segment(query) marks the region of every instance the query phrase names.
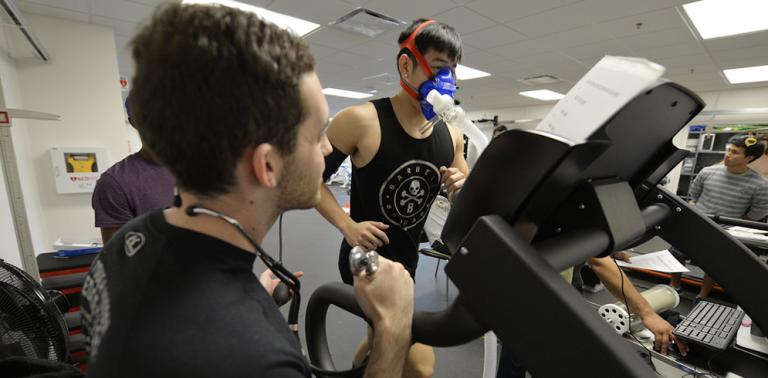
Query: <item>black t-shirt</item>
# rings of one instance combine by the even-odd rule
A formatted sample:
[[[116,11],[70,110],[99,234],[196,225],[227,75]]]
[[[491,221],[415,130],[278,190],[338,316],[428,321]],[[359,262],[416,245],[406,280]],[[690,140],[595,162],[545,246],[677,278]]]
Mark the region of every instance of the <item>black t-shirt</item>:
[[[90,348],[88,376],[102,377],[309,377],[310,370],[300,351],[300,347],[274,302],[253,273],[254,255],[216,238],[167,224],[162,210],[155,210],[131,221],[113,237],[93,264],[84,284],[81,308],[86,345]]]

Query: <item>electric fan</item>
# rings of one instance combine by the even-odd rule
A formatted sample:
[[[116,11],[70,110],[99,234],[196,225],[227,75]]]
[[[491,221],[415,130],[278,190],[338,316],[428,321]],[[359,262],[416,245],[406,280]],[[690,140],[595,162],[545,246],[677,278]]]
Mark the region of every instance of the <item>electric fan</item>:
[[[67,299],[60,291],[45,291],[41,285],[20,269],[7,263],[0,259],[0,361],[12,357],[24,357],[58,361],[65,361],[68,357],[68,331],[62,314],[69,306]]]

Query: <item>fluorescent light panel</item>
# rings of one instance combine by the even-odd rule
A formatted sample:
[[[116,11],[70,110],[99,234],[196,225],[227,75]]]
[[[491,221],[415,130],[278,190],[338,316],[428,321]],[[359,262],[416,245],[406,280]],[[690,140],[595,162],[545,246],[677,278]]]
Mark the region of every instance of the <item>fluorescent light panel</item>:
[[[757,82],[768,81],[768,65],[764,65],[762,66],[757,66],[722,70],[723,72],[730,83],[735,84]]]
[[[368,98],[373,96],[373,94],[346,90],[339,89],[333,88],[325,88],[321,91],[326,95],[348,98],[357,99],[361,99]]]
[[[768,29],[768,1],[764,0],[703,0],[682,5],[688,16],[703,39],[708,39],[728,36],[764,30]]]
[[[299,36],[303,36],[318,28],[320,25],[315,23],[291,16],[268,10],[267,9],[231,0],[183,0],[182,3],[185,4],[220,5],[238,9],[249,12],[255,13],[265,20],[270,22],[280,27],[291,31]]]
[[[456,70],[456,76],[458,80],[467,80],[484,77],[491,76],[491,74],[483,71],[462,65],[458,63]]]
[[[563,99],[564,95],[553,91],[544,89],[545,90],[537,90],[520,92],[519,94],[525,96],[545,101],[556,100]]]

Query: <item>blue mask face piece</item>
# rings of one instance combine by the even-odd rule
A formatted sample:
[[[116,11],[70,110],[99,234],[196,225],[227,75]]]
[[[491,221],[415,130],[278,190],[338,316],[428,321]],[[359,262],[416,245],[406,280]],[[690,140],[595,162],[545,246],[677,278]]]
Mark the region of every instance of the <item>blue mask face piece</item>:
[[[452,71],[450,67],[447,66],[440,69],[433,77],[422,84],[419,89],[419,100],[422,113],[427,120],[433,119],[436,115],[431,104],[426,100],[427,94],[436,89],[441,95],[448,95],[452,98],[455,98],[456,86]]]

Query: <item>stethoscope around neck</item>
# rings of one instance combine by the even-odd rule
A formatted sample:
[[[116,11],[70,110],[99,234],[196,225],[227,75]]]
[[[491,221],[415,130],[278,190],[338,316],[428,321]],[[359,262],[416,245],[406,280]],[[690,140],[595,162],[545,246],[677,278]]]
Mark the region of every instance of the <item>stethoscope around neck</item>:
[[[299,338],[298,331],[298,324],[300,304],[300,291],[301,285],[299,279],[283,266],[281,262],[273,258],[249,235],[238,221],[228,216],[216,211],[196,205],[191,205],[185,209],[186,215],[193,217],[202,214],[212,216],[220,219],[235,227],[249,242],[255,248],[257,256],[276,277],[280,280],[282,284],[285,284],[292,295],[288,316],[288,323],[289,329],[293,332],[297,339]]]
[[[281,262],[273,258],[251,237],[237,220],[219,212],[197,205],[191,205],[184,210],[185,214],[192,217],[202,214],[212,216],[220,219],[235,227],[249,242],[256,249],[256,254],[266,266],[288,289],[292,295],[288,315],[288,325],[290,330],[294,335],[300,347],[301,343],[298,331],[299,329],[298,324],[300,304],[301,301],[300,292],[301,285],[299,279],[283,266]],[[367,362],[348,370],[340,371],[332,371],[324,370],[311,364],[307,358],[307,363],[315,374],[321,376],[348,377],[354,377],[361,376],[367,364]],[[178,199],[175,199],[176,204],[180,205]],[[277,291],[280,286],[274,290]]]

